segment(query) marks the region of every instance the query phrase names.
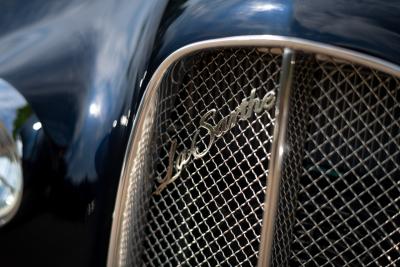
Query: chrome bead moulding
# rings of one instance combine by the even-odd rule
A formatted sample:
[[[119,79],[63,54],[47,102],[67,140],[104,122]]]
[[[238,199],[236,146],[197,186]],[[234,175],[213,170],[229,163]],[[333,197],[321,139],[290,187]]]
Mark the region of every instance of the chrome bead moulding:
[[[285,48],[283,53],[282,66],[278,95],[278,99],[276,111],[276,119],[273,137],[273,141],[270,161],[269,162],[269,171],[267,181],[267,186],[266,195],[264,203],[264,209],[263,222],[258,262],[258,267],[268,266],[271,259],[271,255],[273,242],[275,221],[280,189],[280,182],[283,165],[283,157],[286,150],[285,145],[285,141],[287,129],[289,112],[289,100],[291,92],[293,75],[293,70],[295,62],[295,52],[289,48]]]

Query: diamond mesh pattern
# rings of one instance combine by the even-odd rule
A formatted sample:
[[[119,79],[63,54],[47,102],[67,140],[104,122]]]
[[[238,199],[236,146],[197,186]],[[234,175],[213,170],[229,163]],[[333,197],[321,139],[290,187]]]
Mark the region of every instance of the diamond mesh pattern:
[[[217,139],[209,151],[203,158],[192,160],[186,165],[179,178],[164,189],[159,196],[153,196],[151,200],[146,231],[145,250],[143,258],[145,265],[154,266],[218,266],[256,265],[257,260],[267,173],[274,122],[274,110],[254,115],[247,120],[240,121],[229,131]],[[156,177],[160,179],[165,176],[168,165],[168,154],[172,140],[177,139],[177,152],[189,149],[194,134],[204,113],[212,109],[217,109],[215,117],[209,121],[213,125],[236,108],[244,98],[249,97],[251,89],[256,89],[257,97],[262,98],[268,91],[277,90],[281,61],[281,51],[275,54],[268,50],[246,49],[225,49],[204,52],[188,58],[175,67],[184,76],[180,77],[172,73],[173,81],[172,108],[170,114],[166,116],[165,127],[160,127],[159,158]]]
[[[309,117],[302,176],[300,180],[299,204],[296,214],[292,250],[291,265],[324,266],[398,266],[400,262],[400,107],[400,83],[398,79],[370,69],[351,64],[330,59],[317,60],[310,100]]]
[[[207,121],[213,125],[239,106],[242,100],[250,96],[250,91],[255,88],[257,97],[262,98],[268,91],[277,90],[281,61],[281,49],[248,49],[236,48],[206,51],[189,56],[175,64],[163,80],[154,108],[150,110],[137,152],[136,160],[132,162],[123,217],[120,244],[120,266],[255,266],[257,262],[269,157],[275,120],[273,110],[253,115],[250,119],[238,121],[234,127],[217,139],[204,157],[191,160],[184,168],[178,179],[167,186],[161,194],[149,197],[158,185],[151,185],[154,176],[159,181],[165,176],[169,162],[168,155],[172,140],[177,140],[177,153],[189,148],[204,113],[215,108],[215,117]],[[273,266],[400,266],[400,83],[399,79],[371,69],[330,58],[302,54],[297,58],[291,101],[287,141],[289,152],[285,157],[275,228],[272,261]],[[197,145],[204,149],[208,137],[202,132]]]

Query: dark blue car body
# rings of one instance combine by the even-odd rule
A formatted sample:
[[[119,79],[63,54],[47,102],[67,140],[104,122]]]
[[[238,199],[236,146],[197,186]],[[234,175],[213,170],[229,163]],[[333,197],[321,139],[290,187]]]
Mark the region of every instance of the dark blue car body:
[[[41,122],[42,127],[39,132],[25,130],[24,145],[37,153],[24,153],[23,161],[25,182],[24,197],[20,211],[12,221],[0,229],[0,266],[105,266],[116,192],[130,131],[143,93],[152,74],[164,59],[177,49],[194,42],[232,36],[255,35],[267,35],[290,36],[346,48],[400,65],[400,1],[290,0],[229,0],[170,0],[124,0],[80,1],[6,0],[0,3],[0,78],[11,86],[7,90],[17,90],[26,100],[34,114],[26,123]]]

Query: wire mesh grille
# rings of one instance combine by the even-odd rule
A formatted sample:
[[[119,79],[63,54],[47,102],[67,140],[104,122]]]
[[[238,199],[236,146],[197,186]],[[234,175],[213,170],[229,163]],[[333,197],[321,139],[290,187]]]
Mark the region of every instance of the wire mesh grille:
[[[253,115],[248,119],[238,121],[234,127],[224,134],[217,138],[206,155],[199,159],[193,159],[185,166],[177,180],[169,185],[158,195],[153,196],[151,200],[146,231],[145,250],[143,260],[145,265],[154,266],[218,266],[256,265],[257,260],[267,174],[274,122],[274,109]],[[253,49],[225,49],[202,52],[180,62],[175,68],[180,73],[185,73],[180,77],[172,73],[171,85],[174,89],[169,100],[172,107],[169,114],[165,118],[164,127],[160,127],[159,156],[156,176],[160,179],[165,176],[169,163],[169,151],[172,141],[176,140],[178,152],[190,148],[194,134],[199,127],[200,118],[208,111],[213,109],[217,111],[214,117],[209,119],[210,124],[215,125],[239,106],[242,100],[249,97],[252,89],[256,89],[256,95],[261,99],[269,91],[276,91],[278,83],[281,61],[281,51]],[[197,146],[205,148],[208,139],[206,133],[200,137]]]
[[[398,266],[400,262],[400,108],[400,84],[397,78],[360,66],[325,58],[317,60],[313,78],[309,108],[309,116],[302,175],[300,181],[299,199],[295,222],[292,250],[291,266]]]
[[[160,181],[166,176],[170,160],[169,150],[176,139],[176,159],[180,152],[191,148],[193,138],[205,113],[215,109],[215,115],[208,118],[208,123],[216,125],[249,98],[253,89],[260,100],[269,91],[277,92],[282,53],[281,49],[236,48],[210,50],[188,56],[174,65],[161,83],[156,102],[148,117],[146,129],[141,137],[136,159],[132,164],[121,230],[120,266],[255,266],[257,262],[268,168],[274,123],[274,109],[254,114],[249,118],[237,121],[234,127],[215,139],[206,155],[197,159],[192,158],[184,167],[177,180],[170,184],[158,195],[149,196],[158,187],[151,184],[154,177]],[[294,74],[287,140],[289,150],[285,157],[275,227],[272,260],[273,266],[400,266],[400,82],[398,78],[364,67],[335,59],[299,52]],[[208,133],[201,130],[196,147],[203,150],[211,139]]]

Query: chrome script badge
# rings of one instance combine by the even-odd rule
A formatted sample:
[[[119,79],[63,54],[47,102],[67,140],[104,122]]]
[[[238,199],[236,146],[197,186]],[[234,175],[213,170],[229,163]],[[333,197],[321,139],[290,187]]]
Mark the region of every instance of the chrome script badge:
[[[216,110],[212,109],[205,113],[201,118],[199,127],[194,134],[190,149],[187,149],[179,153],[176,152],[177,144],[176,138],[171,143],[169,153],[169,162],[166,176],[161,180],[159,185],[154,193],[155,195],[159,195],[166,186],[174,181],[179,177],[184,166],[188,164],[192,157],[195,159],[199,159],[206,155],[217,138],[221,136],[235,126],[238,121],[242,120],[249,119],[253,113],[259,114],[260,112],[271,110],[275,105],[276,98],[274,91],[270,91],[261,99],[255,96],[255,89],[253,89],[249,98],[244,98],[239,106],[228,115],[224,117],[215,125],[208,123],[209,119],[214,117]],[[207,133],[203,138],[208,135],[208,145],[200,152],[197,146],[201,128],[205,129]]]

